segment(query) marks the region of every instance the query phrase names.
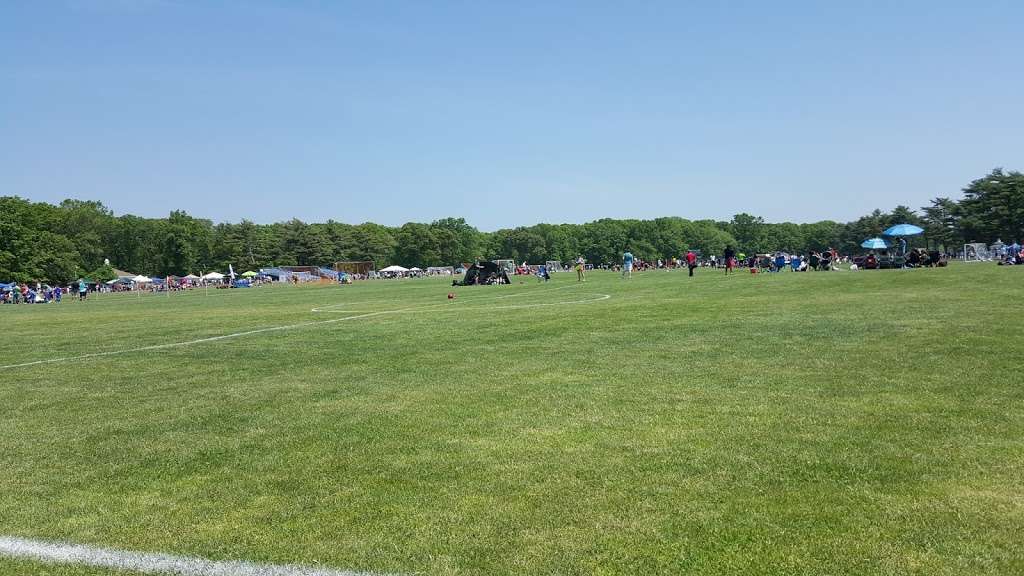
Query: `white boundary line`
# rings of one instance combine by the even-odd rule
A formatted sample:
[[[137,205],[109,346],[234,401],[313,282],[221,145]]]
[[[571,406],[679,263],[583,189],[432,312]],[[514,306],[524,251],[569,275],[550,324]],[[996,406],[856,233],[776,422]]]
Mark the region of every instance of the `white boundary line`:
[[[278,331],[284,331],[317,325],[329,324],[384,315],[426,311],[431,308],[436,308],[449,305],[444,303],[365,313],[326,320],[302,322],[295,324],[270,327],[186,341],[158,344],[134,348],[92,353],[81,355],[46,359],[0,366],[0,370],[74,361],[139,352],[168,349],[237,338],[245,336]],[[461,310],[485,309],[489,310],[518,309],[563,305],[584,304],[609,299],[611,295],[594,293],[595,298],[549,303],[540,303],[487,307],[470,305],[480,300],[467,300],[465,306],[460,305],[443,310],[431,310],[431,312],[440,313]],[[530,291],[482,300],[483,302],[492,301],[521,295],[538,293],[542,291]],[[570,287],[566,286],[543,291],[553,291]],[[320,309],[313,309],[314,313]]]
[[[457,300],[454,304],[461,305],[468,305],[473,303],[493,301],[528,295],[533,295],[578,287],[582,284],[575,284],[573,285],[567,285],[554,288],[546,288],[503,295],[490,298],[475,298],[471,297],[467,299]],[[312,308],[310,312],[317,313],[331,312],[338,313],[350,313],[363,312],[365,311],[350,310],[343,307],[346,306],[360,306],[378,301],[360,301],[356,302],[345,302],[325,305]],[[443,304],[431,304],[426,307],[445,305]],[[580,302],[573,301],[567,303],[571,304]],[[552,304],[565,304],[565,302]],[[609,297],[609,295],[601,295]]]
[[[406,309],[390,310],[363,314],[327,320],[305,322],[296,324],[270,327],[187,341],[169,343],[146,346],[135,348],[93,353],[81,355],[33,361],[9,365],[0,366],[0,370],[71,361],[124,354],[128,353],[180,347],[229,339],[268,332],[289,330],[308,326],[333,323],[388,314],[399,313],[412,310],[412,308]]]
[[[594,298],[586,298],[577,300],[546,303],[538,303],[497,306],[477,307],[467,306],[466,308],[471,309],[499,310],[506,309],[517,309],[554,306],[563,305],[582,304],[606,300],[612,297],[607,294],[601,294],[593,293]]]
[[[0,557],[17,558],[49,563],[67,564],[123,570],[146,574],[168,574],[182,576],[370,576],[372,573],[292,565],[259,564],[240,561],[215,561],[194,557],[125,551],[82,545],[59,543],[0,536]]]

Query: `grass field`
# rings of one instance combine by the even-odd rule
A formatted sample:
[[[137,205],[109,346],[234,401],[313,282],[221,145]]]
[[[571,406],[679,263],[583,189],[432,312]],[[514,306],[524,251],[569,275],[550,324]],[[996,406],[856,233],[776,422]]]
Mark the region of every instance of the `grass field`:
[[[1023,574],[1024,561],[1024,268],[962,263],[949,269],[724,276],[720,273],[646,272],[628,281],[596,271],[580,286],[566,273],[549,284],[459,288],[453,303],[446,282],[431,280],[365,282],[351,286],[279,287],[159,296],[105,295],[84,303],[0,308],[0,535],[88,544],[121,549],[401,574]],[[110,575],[115,572],[70,565],[48,565],[0,557],[0,574]],[[281,326],[290,327],[178,347],[133,349]],[[15,367],[10,365],[122,350],[126,353]]]

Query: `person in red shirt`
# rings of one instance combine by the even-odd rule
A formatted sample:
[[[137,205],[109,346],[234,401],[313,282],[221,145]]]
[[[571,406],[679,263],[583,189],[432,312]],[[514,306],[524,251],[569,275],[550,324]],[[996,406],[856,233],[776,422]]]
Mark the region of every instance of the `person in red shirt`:
[[[689,272],[689,276],[693,277],[694,273],[697,263],[697,258],[694,252],[691,249],[686,255],[686,260]]]

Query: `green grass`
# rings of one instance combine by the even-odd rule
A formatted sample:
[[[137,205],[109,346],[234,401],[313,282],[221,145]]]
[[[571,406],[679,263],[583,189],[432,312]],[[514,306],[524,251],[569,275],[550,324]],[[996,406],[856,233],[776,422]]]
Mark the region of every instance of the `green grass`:
[[[83,304],[0,307],[0,365],[143,346],[357,314],[310,309],[348,301],[360,313],[418,307],[426,308],[175,348],[0,370],[0,534],[137,550],[407,574],[1024,574],[1024,269],[974,264],[931,270],[722,276],[718,273],[647,272],[627,282],[610,273],[593,272],[583,286],[564,273],[551,284],[460,288],[451,304],[444,281],[381,281],[341,287],[281,287],[154,296],[108,295]],[[0,574],[100,575],[112,572],[0,559]],[[592,303],[510,308],[601,296],[612,298]]]

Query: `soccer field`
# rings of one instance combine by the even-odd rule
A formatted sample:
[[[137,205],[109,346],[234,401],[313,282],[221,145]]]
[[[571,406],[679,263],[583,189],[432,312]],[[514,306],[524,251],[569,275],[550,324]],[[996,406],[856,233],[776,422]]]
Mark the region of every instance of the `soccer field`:
[[[507,286],[451,287],[443,280],[370,281],[348,286],[284,286],[161,295],[103,295],[59,305],[0,306],[0,537],[89,545],[118,550],[403,575],[680,574],[1024,574],[1024,267],[957,264],[945,269],[724,276],[720,271],[638,273],[629,282],[610,272],[592,272],[581,285],[567,272],[542,285],[532,278]],[[0,574],[113,575],[110,569],[5,557],[0,552]]]

